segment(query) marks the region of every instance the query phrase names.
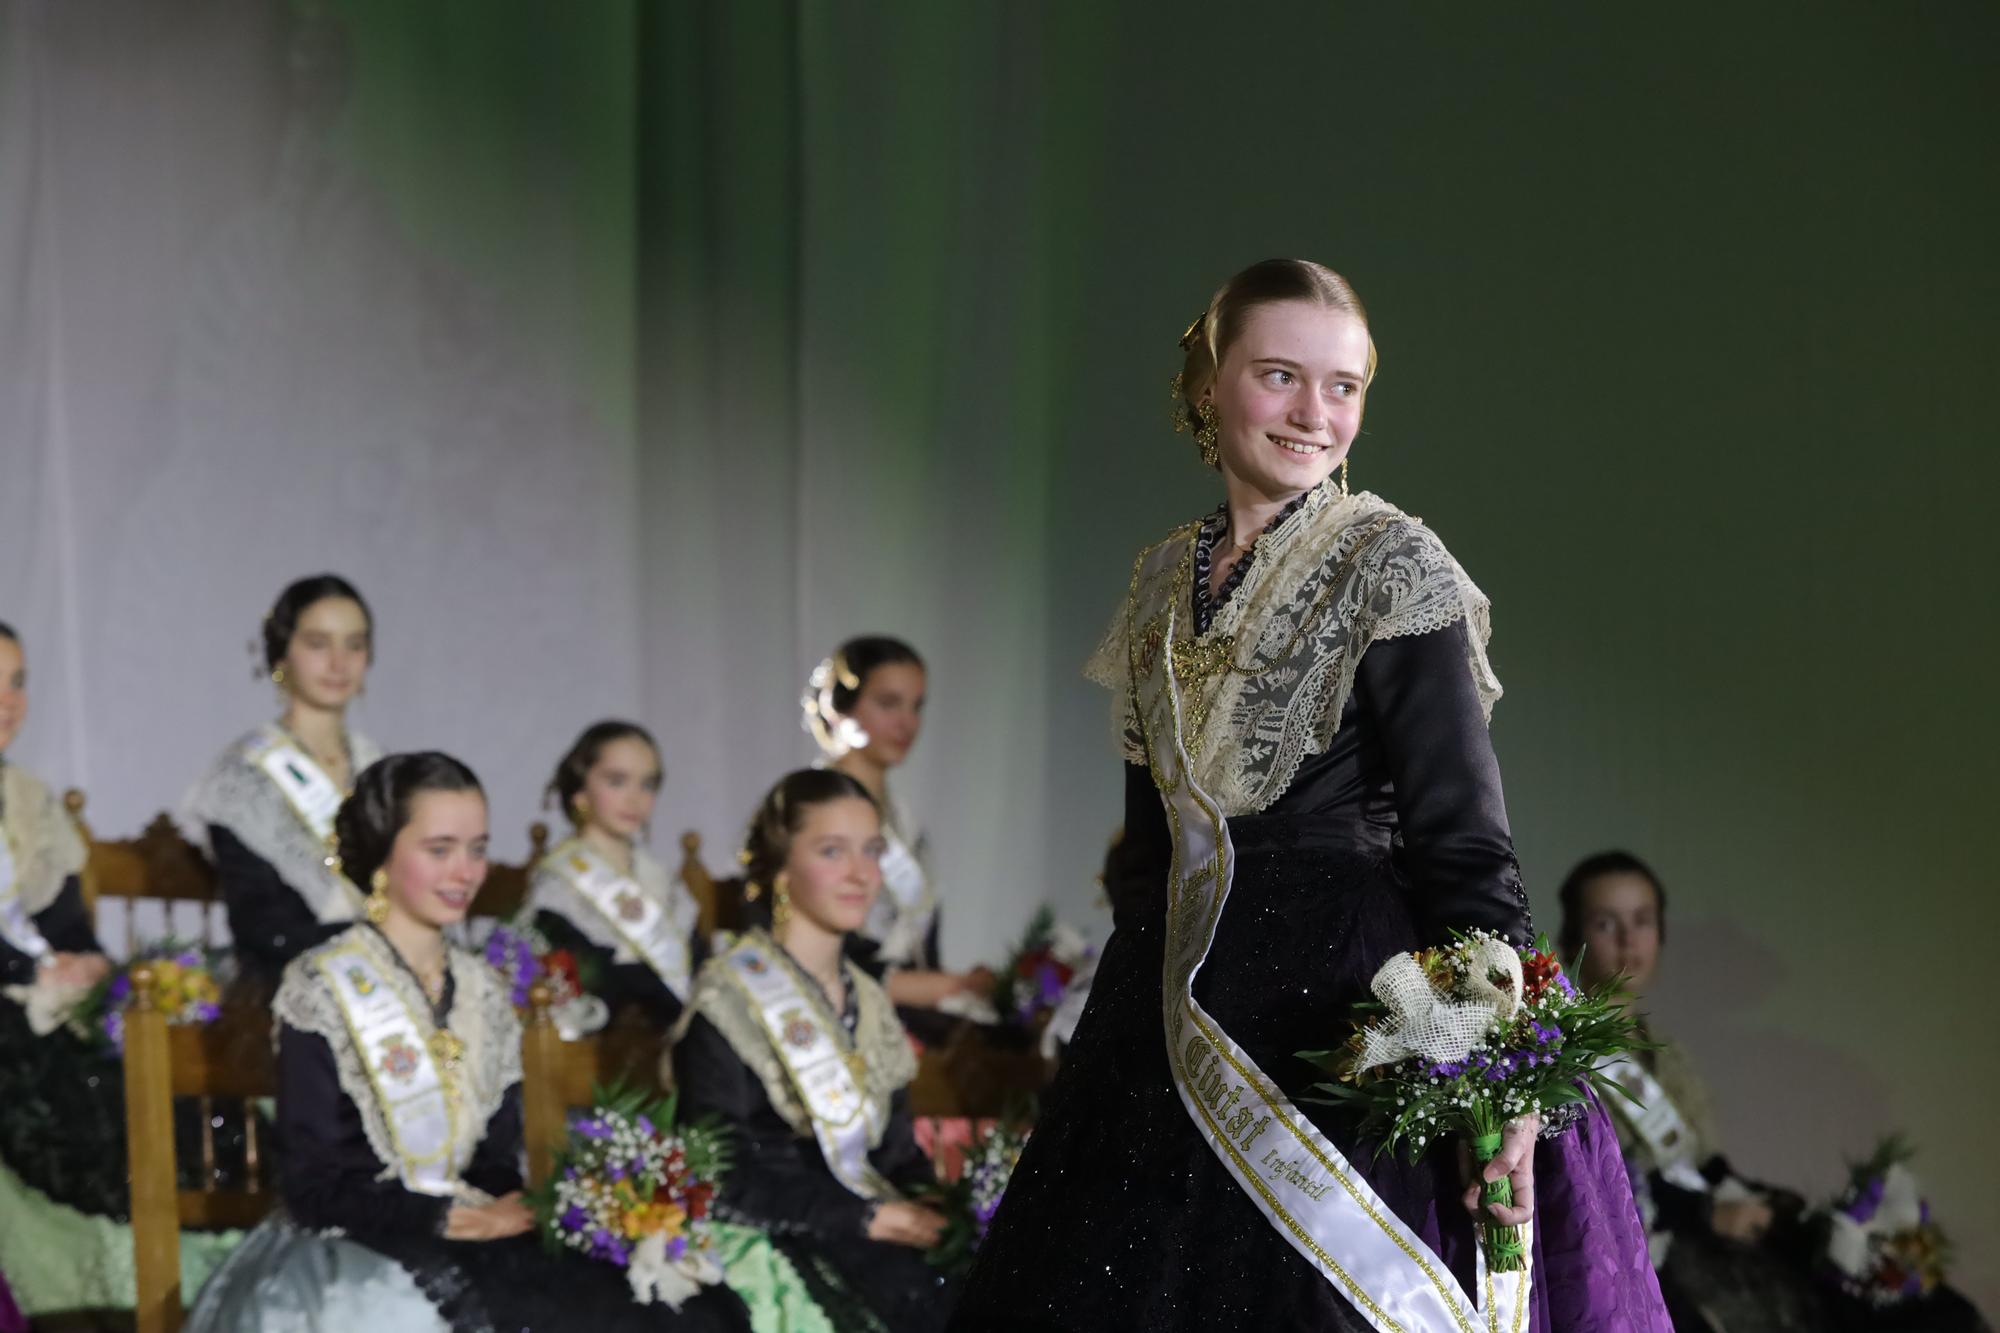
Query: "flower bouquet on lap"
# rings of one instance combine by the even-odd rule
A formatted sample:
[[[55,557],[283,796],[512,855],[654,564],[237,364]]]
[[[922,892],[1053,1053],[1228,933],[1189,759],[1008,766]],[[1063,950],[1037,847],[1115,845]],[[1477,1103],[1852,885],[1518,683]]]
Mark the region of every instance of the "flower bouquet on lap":
[[[638,1303],[664,1303],[676,1310],[703,1287],[721,1282],[723,1269],[714,1254],[709,1222],[712,1206],[728,1161],[725,1138],[717,1129],[701,1125],[676,1126],[674,1098],[650,1099],[626,1089],[597,1090],[591,1110],[571,1116],[569,1139],[556,1158],[549,1184],[527,1195],[546,1247],[553,1252],[571,1251],[623,1268]]]

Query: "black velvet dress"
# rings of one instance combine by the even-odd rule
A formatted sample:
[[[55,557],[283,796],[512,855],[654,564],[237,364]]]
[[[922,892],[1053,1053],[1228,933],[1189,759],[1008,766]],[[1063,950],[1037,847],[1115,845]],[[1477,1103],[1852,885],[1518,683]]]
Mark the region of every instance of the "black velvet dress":
[[[732,1131],[733,1163],[717,1201],[718,1216],[763,1230],[798,1271],[811,1296],[841,1333],[886,1329],[891,1333],[922,1333],[943,1328],[954,1301],[954,1286],[915,1249],[868,1239],[866,1232],[873,1204],[848,1190],[830,1171],[817,1141],[797,1133],[773,1106],[760,1080],[707,1017],[697,1012],[672,1052],[682,1117],[715,1117]],[[901,1094],[897,1095],[882,1142],[869,1157],[877,1171],[904,1193],[918,1193],[937,1184],[932,1166],[917,1143]],[[857,1016],[851,989],[842,1020],[852,1030]]]
[[[213,862],[243,983],[267,994],[275,990],[286,966],[298,955],[347,929],[352,922],[321,922],[307,902],[268,861],[249,849],[227,826],[212,823],[207,826]]]
[[[1145,767],[1126,766],[1126,836],[1106,880],[1116,927],[1100,959],[1090,1002],[970,1278],[954,1330],[1365,1329],[1362,1319],[1275,1231],[1197,1133],[1174,1088],[1161,1029],[1163,946],[1170,835],[1161,799]],[[1447,927],[1483,926],[1519,941],[1529,934],[1528,911],[1460,624],[1442,631],[1371,645],[1328,751],[1305,761],[1290,789],[1264,813],[1228,820],[1237,856],[1234,885],[1196,989],[1200,1003],[1293,1098],[1322,1077],[1294,1053],[1337,1044],[1385,957],[1447,939]],[[1456,1165],[1436,1153],[1412,1165],[1357,1144],[1349,1122],[1323,1107],[1301,1106],[1398,1214],[1469,1279],[1471,1224],[1458,1204]]]
[[[739,1299],[724,1287],[707,1288],[676,1312],[663,1305],[637,1305],[619,1268],[571,1254],[550,1255],[533,1233],[501,1241],[448,1241],[442,1234],[451,1201],[406,1190],[399,1180],[380,1180],[381,1164],[370,1147],[357,1108],[341,1087],[332,1050],[324,1037],[282,1025],[279,1040],[279,1134],[284,1163],[283,1196],[292,1221],[311,1232],[339,1227],[351,1238],[407,1268],[455,1333],[591,1330],[748,1330],[748,1314]],[[462,1179],[496,1198],[520,1189],[523,1123],[520,1086],[510,1087]],[[452,998],[449,983],[439,1013],[449,1015]]]
[[[0,1157],[17,1176],[55,1201],[85,1212],[124,1220],[129,1208],[124,1122],[122,1066],[109,1046],[78,1037],[64,1027],[37,1037],[29,1027],[25,1010],[0,998]],[[101,953],[77,877],[70,876],[55,899],[31,919],[52,949],[65,953]],[[35,979],[36,961],[0,939],[0,986],[28,985]]]

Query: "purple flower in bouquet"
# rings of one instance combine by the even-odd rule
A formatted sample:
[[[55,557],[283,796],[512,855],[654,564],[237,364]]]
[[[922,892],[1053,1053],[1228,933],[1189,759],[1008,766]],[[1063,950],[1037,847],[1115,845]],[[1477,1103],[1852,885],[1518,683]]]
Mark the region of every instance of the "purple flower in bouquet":
[[[1865,1223],[1873,1219],[1883,1200],[1886,1188],[1884,1175],[1877,1175],[1869,1179],[1853,1201],[1842,1210],[1846,1216],[1857,1222]]]
[[[510,1000],[516,1008],[528,1007],[531,987],[542,978],[544,970],[538,955],[537,942],[528,935],[506,926],[497,926],[489,936],[484,948],[484,960],[508,981],[510,992]]]
[[[677,1261],[685,1257],[688,1246],[688,1241],[686,1235],[676,1235],[666,1242],[666,1253],[669,1259]]]
[[[565,1231],[580,1232],[584,1230],[589,1215],[580,1206],[572,1205],[558,1219],[560,1227]],[[567,1174],[574,1179],[574,1171]]]

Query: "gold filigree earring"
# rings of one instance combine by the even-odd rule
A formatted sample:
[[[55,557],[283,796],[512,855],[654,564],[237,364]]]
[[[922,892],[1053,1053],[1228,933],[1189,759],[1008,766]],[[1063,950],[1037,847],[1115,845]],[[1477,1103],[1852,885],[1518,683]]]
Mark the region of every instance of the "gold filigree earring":
[[[385,868],[377,867],[370,879],[371,892],[366,901],[365,910],[367,920],[378,927],[385,922],[389,913],[389,900],[387,894],[388,876]]]
[[[1204,400],[1197,407],[1200,423],[1194,434],[1202,462],[1210,468],[1219,468],[1219,428],[1218,415],[1212,401]]]
[[[781,873],[774,881],[772,907],[772,927],[774,934],[783,932],[792,918],[793,914],[786,875]]]
[[[581,827],[587,823],[591,812],[591,805],[586,793],[579,792],[572,801],[572,813],[573,819],[577,826]]]
[[[1340,465],[1340,491],[1342,496],[1346,497],[1352,494],[1349,483],[1349,465],[1347,456],[1343,456]]]

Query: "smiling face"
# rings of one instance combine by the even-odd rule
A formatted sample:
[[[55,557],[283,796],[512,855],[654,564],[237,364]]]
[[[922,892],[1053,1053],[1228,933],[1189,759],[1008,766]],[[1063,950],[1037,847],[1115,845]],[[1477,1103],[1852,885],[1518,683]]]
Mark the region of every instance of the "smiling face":
[[[1619,973],[1626,974],[1631,992],[1643,993],[1657,971],[1661,941],[1660,899],[1651,881],[1643,875],[1627,871],[1614,871],[1599,876],[1584,884],[1579,897],[1584,953],[1580,970],[1587,985],[1595,985]]]
[[[914,662],[887,662],[870,669],[847,713],[870,738],[862,753],[884,767],[893,767],[904,761],[920,734],[927,682],[925,669]]]
[[[18,641],[0,634],[0,752],[4,752],[18,734],[26,718],[28,709],[27,674],[24,654]]]
[[[1369,356],[1367,326],[1353,313],[1301,299],[1262,304],[1248,311],[1242,330],[1226,350],[1210,391],[1218,416],[1221,469],[1232,484],[1266,500],[1283,500],[1319,484],[1345,458],[1359,429]]]
[[[627,841],[639,837],[651,819],[662,778],[662,768],[656,750],[644,740],[632,735],[605,742],[585,776],[582,792],[588,823]]]
[[[316,708],[337,712],[361,690],[371,658],[370,627],[367,614],[359,603],[347,597],[325,597],[313,603],[300,614],[283,662],[286,689],[300,700]]]
[[[391,910],[433,929],[463,921],[487,873],[487,807],[483,795],[475,790],[459,791],[422,791],[412,797],[408,821],[396,836],[385,865]]]
[[[807,810],[799,830],[793,836],[784,870],[786,890],[793,911],[832,935],[855,931],[865,922],[881,886],[880,860],[884,850],[878,814],[871,802],[853,795],[816,803]]]

